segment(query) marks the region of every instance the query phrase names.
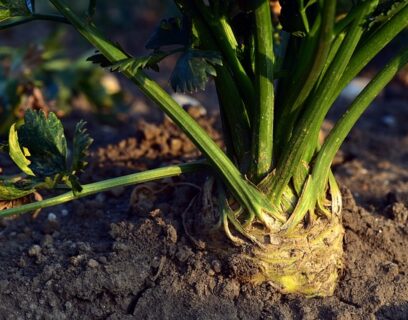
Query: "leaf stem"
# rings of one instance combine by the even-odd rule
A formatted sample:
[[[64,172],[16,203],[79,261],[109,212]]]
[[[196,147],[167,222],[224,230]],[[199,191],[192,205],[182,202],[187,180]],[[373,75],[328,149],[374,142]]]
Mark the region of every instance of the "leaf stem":
[[[39,14],[35,13],[29,16],[24,16],[11,18],[7,20],[3,23],[0,23],[0,30],[6,29],[23,24],[30,22],[39,20],[46,21],[51,21],[61,23],[69,24],[69,21],[62,16],[49,14]]]
[[[256,183],[269,173],[272,167],[274,107],[274,88],[273,77],[274,67],[273,36],[272,23],[270,11],[269,0],[262,0],[257,6],[254,11],[256,27],[255,28],[255,41],[256,45],[255,68],[256,79],[257,101],[253,119],[252,140],[252,158],[251,179]]]
[[[72,191],[41,201],[28,204],[13,208],[0,211],[0,217],[4,217],[12,215],[20,214],[39,209],[59,205],[74,200],[92,195],[98,193],[110,190],[119,187],[123,187],[160,179],[176,176],[186,173],[194,172],[208,166],[207,162],[201,161],[191,162],[191,163],[175,165],[141,172],[88,184],[82,186],[82,191],[74,194]]]

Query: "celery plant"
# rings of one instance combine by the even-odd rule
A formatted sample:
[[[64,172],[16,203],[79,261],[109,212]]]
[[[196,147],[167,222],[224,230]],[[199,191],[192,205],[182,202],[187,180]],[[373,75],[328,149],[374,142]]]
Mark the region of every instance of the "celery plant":
[[[37,112],[28,112],[24,125],[12,127],[7,148],[12,158],[25,174],[17,178],[0,180],[0,199],[11,199],[29,194],[41,188],[51,188],[62,182],[72,189],[70,193],[0,212],[3,217],[61,203],[119,186],[133,184],[209,167],[213,169],[218,200],[217,213],[219,221],[216,225],[235,245],[246,246],[241,255],[256,265],[259,272],[242,276],[244,280],[256,282],[271,281],[283,292],[300,293],[309,296],[326,296],[333,293],[342,261],[341,195],[330,167],[336,153],[358,118],[393,77],[408,61],[408,47],[404,48],[391,59],[350,105],[322,144],[318,141],[319,131],[328,112],[344,87],[394,38],[408,25],[408,0],[384,1],[372,0],[350,1],[351,9],[340,16],[336,0],[281,0],[280,22],[273,22],[269,0],[244,1],[192,0],[174,0],[180,11],[180,17],[163,20],[146,45],[152,54],[135,58],[109,39],[92,22],[96,1],[91,1],[86,15],[77,14],[62,0],[50,0],[61,15],[45,16],[35,12],[34,1],[15,1],[1,0],[0,7],[3,27],[42,18],[71,24],[98,52],[88,60],[123,74],[170,117],[201,151],[207,161],[162,168],[81,186],[77,174],[84,169],[87,150],[91,141],[81,123],[77,128],[73,160],[68,166],[65,138],[56,118],[52,114],[47,118]],[[171,96],[142,70],[147,68],[158,70],[158,62],[175,53],[181,53],[170,79],[173,90],[192,91],[204,88],[209,76],[214,76],[217,91],[226,148],[225,153],[192,118],[173,100]],[[36,140],[27,136],[31,131],[36,133]],[[225,245],[224,252],[231,250]]]

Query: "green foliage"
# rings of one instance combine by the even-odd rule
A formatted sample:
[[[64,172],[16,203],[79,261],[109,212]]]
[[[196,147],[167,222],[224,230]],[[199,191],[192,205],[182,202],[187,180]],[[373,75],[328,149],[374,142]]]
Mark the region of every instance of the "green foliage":
[[[218,52],[210,51],[205,51],[190,49],[183,53],[178,60],[170,78],[171,85],[174,91],[179,91],[183,92],[188,91],[196,91],[199,89],[204,90],[206,82],[208,81],[209,76],[216,76],[216,71],[214,67],[217,65],[222,66],[222,57]]]
[[[133,58],[133,57],[121,60],[112,64],[112,63],[103,56],[103,54],[98,53],[94,55],[87,58],[87,60],[99,65],[105,68],[109,68],[113,72],[115,71],[122,72],[126,69],[133,73],[137,72],[141,69],[151,69],[157,72],[159,71],[158,63],[162,60],[169,55],[169,53],[158,51],[152,52],[152,54],[145,56]]]
[[[29,16],[32,12],[32,5],[30,0],[0,0],[0,22],[14,17],[23,16]]]
[[[62,124],[55,114],[51,112],[47,118],[43,112],[29,110],[25,113],[24,120],[24,124],[17,129],[20,147],[29,151],[28,156],[31,162],[29,166],[35,176],[42,177],[53,176],[58,173],[67,172],[67,144]]]
[[[9,142],[8,146],[10,157],[14,162],[27,176],[21,175],[16,178],[9,179],[5,178],[0,178],[0,200],[9,200],[21,197],[34,192],[38,189],[45,188],[52,188],[58,183],[64,183],[76,193],[82,189],[77,175],[83,171],[87,164],[88,150],[93,140],[90,137],[85,128],[85,122],[82,121],[77,124],[73,140],[73,150],[71,163],[69,166],[67,144],[62,123],[52,111],[47,117],[43,112],[39,111],[28,110],[25,114],[24,119],[24,123],[16,129],[16,125],[12,126],[9,133]]]

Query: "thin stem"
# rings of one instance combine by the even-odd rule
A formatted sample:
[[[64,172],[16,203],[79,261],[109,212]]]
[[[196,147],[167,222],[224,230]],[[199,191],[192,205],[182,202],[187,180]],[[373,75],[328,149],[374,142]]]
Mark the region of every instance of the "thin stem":
[[[130,80],[137,85],[142,92],[160,107],[191,140],[207,158],[217,172],[224,180],[240,204],[248,210],[251,214],[260,216],[267,212],[280,221],[284,221],[285,217],[276,210],[269,202],[264,195],[248,182],[218,145],[211,139],[206,131],[163,89],[143,72],[139,70],[135,73],[129,69],[124,69],[123,74]],[[72,24],[78,32],[106,57],[109,61],[113,63],[127,58],[126,53],[121,49],[105,38],[95,27],[84,22],[65,4],[60,0],[50,0],[54,5]]]
[[[45,200],[28,204],[13,208],[0,211],[0,217],[4,217],[28,212],[43,208],[59,205],[70,201],[85,197],[98,193],[110,190],[119,187],[123,187],[160,179],[176,176],[186,173],[194,172],[204,168],[209,165],[202,161],[198,161],[190,163],[171,166],[146,171],[110,179],[88,184],[82,186],[82,191],[75,194],[71,191]]]
[[[274,61],[272,25],[270,11],[269,0],[262,0],[254,11],[256,24],[255,33],[256,52],[255,61],[256,87],[258,101],[256,111],[253,118],[252,141],[252,164],[251,177],[255,183],[260,181],[264,176],[268,174],[272,167],[274,106],[274,86],[273,79]]]
[[[407,27],[408,15],[408,3],[404,3],[405,7],[392,17],[392,19],[386,22],[372,35],[367,39],[364,42],[356,51],[350,61],[333,94],[334,98],[337,98],[341,92],[346,86],[383,48],[403,30]]]
[[[29,16],[24,16],[11,18],[6,21],[7,22],[1,23],[0,24],[0,30],[6,29],[23,24],[37,20],[50,21],[69,24],[69,21],[62,16],[55,15],[49,14],[36,14],[36,13]]]

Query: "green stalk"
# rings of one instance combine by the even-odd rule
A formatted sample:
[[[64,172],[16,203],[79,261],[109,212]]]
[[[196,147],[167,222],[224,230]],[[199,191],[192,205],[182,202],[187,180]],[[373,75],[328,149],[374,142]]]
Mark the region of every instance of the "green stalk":
[[[218,46],[223,54],[231,70],[238,87],[247,107],[247,110],[252,120],[252,112],[251,107],[255,106],[257,101],[255,89],[250,79],[238,58],[237,53],[237,48],[238,44],[233,32],[225,17],[215,17],[209,12],[209,8],[205,6],[202,0],[195,0],[194,3],[201,16],[211,31],[212,35],[216,41]]]
[[[144,72],[140,71],[134,73],[127,69],[122,72],[125,76],[138,86],[141,91],[161,108],[178,126],[191,140],[207,158],[217,172],[223,179],[241,205],[247,209],[250,214],[260,217],[264,216],[264,211],[268,212],[277,219],[281,221],[286,219],[274,209],[263,194],[247,181],[226,155],[197,122],[164,90],[154,81],[149,78]],[[61,14],[65,16],[83,37],[87,40],[106,57],[109,61],[113,63],[127,58],[126,53],[104,37],[95,27],[82,21],[69,7],[60,0],[50,0]]]
[[[324,2],[322,13],[322,20],[317,41],[317,45],[311,66],[307,73],[300,75],[293,88],[293,94],[288,94],[287,103],[283,109],[279,122],[280,127],[278,131],[280,135],[277,140],[281,142],[281,149],[287,143],[301,108],[315,85],[325,65],[330,49],[333,36],[333,30],[335,18],[336,4],[336,0],[328,0]]]
[[[375,98],[393,78],[408,62],[408,49],[405,49],[390,61],[370,82],[356,98],[330,132],[317,156],[312,175],[315,181],[319,184],[315,190],[322,190],[328,178],[330,166],[336,154],[344,140],[351,130],[357,121]]]
[[[92,195],[98,193],[110,190],[119,187],[124,187],[151,181],[175,176],[200,170],[209,166],[203,160],[190,163],[170,166],[141,172],[88,184],[82,186],[82,191],[74,194],[72,191],[44,200],[28,204],[13,208],[0,211],[0,217],[3,217],[20,214],[44,208],[59,205],[74,200]]]
[[[231,145],[234,147],[235,155],[239,162],[242,162],[246,156],[250,151],[250,121],[244,104],[238,89],[227,67],[228,66],[217,66],[216,68],[217,76],[215,80],[220,107],[229,121],[225,121],[228,128],[226,128],[234,139],[231,139]],[[219,49],[208,28],[200,16],[194,18],[194,23],[197,30],[203,46],[206,50],[213,50],[218,51]]]
[[[255,64],[256,86],[257,96],[258,100],[254,114],[253,120],[252,139],[252,161],[251,176],[254,182],[259,182],[271,169],[272,164],[273,140],[274,102],[274,86],[273,79],[274,61],[272,24],[270,11],[269,0],[262,0],[257,6],[254,12],[256,25],[255,30],[255,39],[256,49]]]
[[[357,76],[362,69],[393,39],[403,30],[408,26],[408,3],[404,3],[405,7],[402,9],[389,20],[386,22],[359,47],[351,59],[333,94],[336,99],[341,92],[353,78]]]
[[[352,103],[342,117],[336,124],[326,139],[317,156],[311,176],[309,175],[301,196],[295,209],[290,217],[283,227],[289,232],[295,229],[297,224],[303,219],[308,210],[313,210],[317,201],[325,200],[326,194],[326,186],[331,174],[330,166],[336,154],[344,140],[363,113],[375,98],[393,78],[408,62],[408,49],[405,49],[388,63],[381,72],[376,75]],[[337,188],[335,184],[335,179],[332,178],[331,187]],[[338,204],[332,204],[332,206],[338,206]]]
[[[333,97],[333,93],[336,88],[332,83],[338,83],[364,31],[362,24],[366,17],[377,6],[377,1],[368,1],[358,8],[359,13],[349,30],[343,43],[332,64],[329,68],[309,105],[305,109],[304,113],[296,126],[294,133],[287,148],[283,151],[283,155],[279,160],[274,179],[271,186],[272,194],[272,200],[275,205],[279,204],[280,198],[285,187],[296,172],[304,154],[307,153],[308,148],[315,148],[317,145],[317,141],[319,130],[328,110],[334,101]]]

